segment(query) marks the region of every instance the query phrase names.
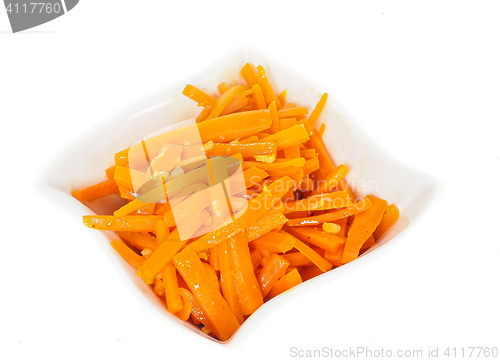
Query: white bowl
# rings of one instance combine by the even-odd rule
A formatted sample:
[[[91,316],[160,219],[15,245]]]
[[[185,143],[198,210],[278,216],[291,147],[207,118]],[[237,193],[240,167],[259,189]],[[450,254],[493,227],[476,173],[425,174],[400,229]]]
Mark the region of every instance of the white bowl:
[[[346,113],[331,94],[316,127],[325,122],[326,128],[323,139],[330,154],[336,164],[346,164],[350,171],[346,178],[355,191],[356,195],[362,197],[369,193],[396,204],[400,211],[400,219],[383,237],[379,243],[357,260],[306,282],[270,301],[258,310],[247,320],[226,345],[234,345],[244,340],[246,334],[253,331],[265,316],[288,298],[305,292],[319,282],[333,282],[336,278],[376,260],[388,245],[386,244],[416,220],[435,198],[440,187],[436,181],[400,164],[396,159],[384,153],[373,140],[366,136]],[[104,180],[104,170],[114,164],[115,153],[128,147],[141,138],[163,127],[195,117],[201,109],[196,104],[181,93],[185,84],[179,84],[174,91],[170,88],[104,122],[100,128],[74,142],[70,148],[62,151],[61,155],[47,171],[41,185],[46,192],[77,218],[95,213],[70,195],[71,190],[81,188]],[[287,88],[287,101],[313,109],[321,94],[328,90],[311,80],[300,77],[300,73],[255,52],[240,51],[204,71],[207,76],[193,76],[190,83],[211,94],[217,94],[217,85],[223,81],[229,82],[234,79],[242,80],[239,71],[246,62],[264,66],[275,91],[280,92]],[[143,306],[163,318],[169,326],[174,327],[185,324],[170,314],[148,286],[134,274],[134,270],[110,247],[110,240],[117,235],[112,232],[92,232],[88,235],[101,244],[132,293],[141,300]],[[113,209],[103,202],[95,201],[91,208],[99,212]],[[193,326],[186,325],[202,336],[208,337]]]

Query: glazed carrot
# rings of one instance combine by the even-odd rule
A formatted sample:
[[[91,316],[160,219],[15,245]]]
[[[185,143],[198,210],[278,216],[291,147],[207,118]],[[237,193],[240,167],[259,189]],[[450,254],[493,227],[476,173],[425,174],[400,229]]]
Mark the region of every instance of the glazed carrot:
[[[366,198],[356,203],[352,207],[348,207],[337,210],[331,211],[320,215],[303,218],[290,219],[287,223],[288,226],[311,226],[320,224],[324,222],[330,222],[334,221],[351,216],[370,208],[372,205],[371,200]]]
[[[278,132],[274,134],[261,139],[262,142],[269,142],[276,143],[278,151],[301,144],[309,140],[309,136],[304,126],[299,124],[292,127]]]
[[[203,312],[210,322],[209,326],[221,341],[225,341],[230,338],[233,334],[240,326],[234,314],[221,294],[218,289],[214,288],[210,283],[208,275],[202,263],[194,251],[188,247],[183,250],[174,256],[173,261],[176,268],[188,286]]]
[[[160,277],[156,277],[154,283],[153,291],[157,296],[161,297],[165,295],[165,290],[163,282],[161,278]]]
[[[247,92],[242,92],[234,97],[227,105],[223,111],[221,112],[220,116],[231,114],[243,109],[244,108],[249,105],[250,101],[250,99],[245,96],[241,96]]]
[[[242,68],[242,69],[240,73],[245,81],[249,87],[253,87],[254,85],[258,84],[258,74],[257,70],[252,64],[248,63]]]
[[[299,186],[299,190],[304,191],[313,191],[314,189],[314,185],[312,179],[311,179],[306,175],[305,175],[302,180]]]
[[[302,283],[302,279],[297,269],[296,268],[286,274],[277,281],[269,292],[266,298],[266,301],[273,298],[286,291]]]
[[[376,243],[373,234],[364,242],[364,243],[362,247],[360,249],[360,253],[372,247]]]
[[[229,91],[229,86],[225,83],[227,82],[223,82],[221,83],[217,86],[217,90],[218,89],[220,95],[222,96],[225,92],[227,92],[228,89]]]
[[[314,265],[309,265],[311,266],[306,266],[300,267],[300,268],[299,272],[303,281],[304,282],[310,279],[318,276],[324,273],[321,269]]]
[[[376,229],[373,234],[375,241],[379,240],[385,232],[395,224],[399,217],[399,211],[395,204],[390,204],[392,205],[388,206],[380,223]]]
[[[283,257],[276,254],[273,254],[267,261],[263,266],[258,275],[257,278],[260,288],[263,297],[266,297],[269,292],[277,281],[284,275],[289,265],[289,261]]]
[[[285,106],[286,101],[287,89],[286,89],[282,91],[283,92],[279,94],[278,97],[277,97],[281,104]]]
[[[348,172],[348,168],[345,165],[341,164],[330,174],[327,176],[326,181],[319,184],[318,188],[317,193],[331,192],[339,183],[339,181],[343,179]]]
[[[351,201],[357,200],[356,199],[356,197],[350,186],[347,183],[345,179],[341,179],[343,180],[340,180],[337,186],[337,190],[344,190],[348,192],[351,199]]]
[[[304,158],[307,160],[309,160],[313,158],[316,158],[317,156],[315,149],[304,149],[300,150],[300,157]]]
[[[321,138],[318,133],[314,130],[309,140],[305,145],[309,148],[313,148],[318,153],[318,157],[320,165],[321,172],[326,176],[332,174],[336,168],[332,160],[329,155],[327,150]]]
[[[183,282],[185,287],[179,287],[179,291],[181,298],[186,299],[190,303],[191,309],[191,316],[193,320],[193,323],[198,324],[202,323],[204,325],[210,325],[210,323],[193,294],[187,289],[189,287],[185,283],[181,277],[182,282]]]
[[[211,112],[213,108],[213,106],[211,105],[205,105],[201,111],[196,118],[196,123],[204,122]]]
[[[274,101],[276,101],[276,105],[278,110],[282,108],[281,104],[277,98],[267,77],[265,70],[262,66],[257,66],[258,78],[257,76],[258,83],[260,87],[262,90],[264,98],[266,102],[267,107],[268,106]]]
[[[107,177],[109,181],[109,179],[113,179],[116,165],[114,165],[110,167],[105,170],[106,177]]]
[[[265,172],[265,171],[256,167],[251,167],[243,172],[246,187],[248,188],[264,179],[265,178],[269,176],[269,174]]]
[[[252,248],[271,252],[280,253],[284,253],[292,249],[294,245],[294,239],[284,234],[277,232],[269,232],[258,238],[249,243],[250,248]]]
[[[106,196],[118,193],[119,191],[118,187],[114,179],[109,179],[99,183],[80,190],[75,190],[71,192],[72,196],[81,202],[88,200],[92,200],[97,198]]]
[[[244,320],[243,314],[237,292],[232,271],[232,266],[229,252],[228,247],[228,241],[220,242],[217,247],[211,249],[217,250],[220,267],[220,285],[223,297],[224,297],[239,323],[242,324]]]
[[[280,126],[280,130],[284,130],[292,127],[293,126],[297,125],[297,121],[296,118],[280,118],[279,121]]]
[[[287,259],[289,262],[291,267],[292,266],[296,266],[294,267],[301,266],[308,266],[313,265],[312,261],[307,257],[300,252],[296,251],[298,252],[289,252],[285,254],[283,254],[283,257]]]
[[[255,143],[259,142],[259,140],[258,136],[254,135],[251,136],[243,138],[239,141],[240,144]]]
[[[271,143],[261,142],[256,143],[214,143],[213,146],[206,150],[206,155],[210,157],[219,156],[229,156],[235,154],[240,153],[244,159],[253,159],[255,154],[262,155],[271,155],[277,153],[277,148],[275,144]]]
[[[115,231],[149,232],[155,231],[155,226],[157,221],[164,218],[162,216],[144,215],[119,217],[94,215],[96,216],[83,216],[83,220],[85,225],[90,228],[102,230]],[[173,223],[168,225],[173,227]]]
[[[160,219],[156,224],[155,227],[156,237],[159,243],[165,241],[169,233],[170,233],[168,224],[167,223],[164,219]]]
[[[356,215],[348,233],[347,239],[342,259],[342,263],[347,263],[357,258],[361,247],[374,231],[381,221],[387,206],[387,201],[369,195],[365,197],[372,203],[372,206],[366,210],[357,214]]]
[[[335,266],[338,267],[343,265],[342,259],[344,250],[344,246],[343,246],[339,248],[334,252],[325,251],[324,256],[324,258]]]
[[[250,252],[251,259],[254,270],[260,265],[260,261],[262,256],[261,251],[258,249],[252,249]]]
[[[140,250],[147,248],[154,250],[156,250],[158,246],[156,239],[148,233],[144,232],[118,232],[117,235],[129,244],[134,247]]]
[[[274,213],[269,210],[268,214],[260,218],[256,221],[250,226],[246,228],[245,232],[247,239],[249,242],[258,238],[264,235],[274,229],[282,226],[287,222],[287,218],[281,213]]]
[[[347,207],[352,205],[348,193],[345,191],[336,191],[338,192],[327,193],[319,195],[311,196],[307,198],[293,202],[286,202],[284,214],[292,212],[310,210],[326,210],[336,208],[342,208]]]
[[[129,214],[132,215],[152,215],[156,206],[156,204],[152,203],[145,203],[136,211]]]
[[[186,96],[197,102],[199,106],[213,105],[215,103],[215,99],[211,96],[191,85],[186,85],[182,93]]]
[[[296,107],[294,108],[282,109],[278,111],[278,117],[281,118],[292,118],[298,115],[304,115],[308,114],[308,109],[305,107]]]
[[[293,147],[287,148],[283,150],[286,159],[287,158],[301,158],[299,146],[295,146]]]
[[[181,321],[187,321],[189,318],[191,314],[192,307],[188,297],[187,297],[185,292],[179,292],[180,295],[182,300],[182,309],[175,314]],[[188,292],[188,291],[184,289],[184,291]]]
[[[136,253],[131,249],[124,244],[124,243],[117,239],[114,239],[111,243],[111,245],[122,258],[126,261],[132,265],[137,268],[144,262],[144,258]]]
[[[267,108],[265,100],[263,94],[262,90],[258,84],[256,84],[252,86],[252,95],[254,102],[255,105],[257,109],[265,109]]]
[[[298,239],[291,235],[289,235],[295,239],[294,249],[295,248],[301,253],[309,259],[319,268],[324,272],[329,270],[334,266],[322,257],[318,254],[311,248]],[[290,234],[282,230],[281,233]]]
[[[198,251],[213,247],[222,241],[229,238],[242,231],[262,216],[276,204],[287,190],[292,186],[292,180],[288,177],[283,177],[269,186],[268,192],[264,192],[255,198],[248,201],[248,209],[238,218],[234,221],[207,234],[189,245],[196,251]]]
[[[302,241],[318,247],[330,252],[334,252],[340,248],[344,245],[346,241],[344,237],[338,236],[333,234],[327,233],[317,229],[309,227],[285,227],[284,230],[293,236],[297,238]]]
[[[280,124],[277,111],[276,102],[274,101],[267,107],[270,112],[272,123],[271,128],[270,126],[269,131],[272,135],[280,131]]]
[[[243,91],[249,89],[245,86],[237,86],[230,88],[219,98],[216,101],[213,105],[213,108],[206,120],[212,119],[218,117],[234,97],[236,95]]]
[[[293,178],[297,173],[301,171],[301,167],[295,166],[286,166],[286,164],[280,163],[275,163],[269,167],[263,166],[263,168],[269,168],[266,170],[270,177],[268,180],[272,178],[280,178],[286,176],[292,177]],[[295,163],[300,165],[300,162]],[[299,159],[299,160],[304,158],[296,158]],[[249,165],[248,163],[247,166]]]
[[[214,268],[209,264],[204,262],[201,263],[204,267],[208,277],[208,281],[209,281],[211,287],[220,291],[220,287],[218,277],[216,273]]]
[[[318,129],[318,134],[322,139],[323,137],[324,133],[326,129],[326,127],[325,123],[322,123],[319,130]]]
[[[326,103],[328,97],[328,93],[324,93],[321,97],[319,101],[316,105],[308,120],[312,127],[314,127]]]
[[[274,170],[281,169],[288,167],[303,167],[307,161],[303,158],[297,158],[281,162],[276,162],[270,163],[254,161],[245,161],[243,164],[243,169],[245,170],[250,168],[255,167],[262,169],[266,171],[270,171]]]
[[[229,238],[228,243],[228,249],[230,253],[230,257],[233,271],[234,281],[243,314],[246,315],[252,314],[258,308],[263,304],[263,299],[257,279],[255,275],[246,237],[241,233]]]
[[[312,158],[306,161],[306,162],[303,168],[303,171],[305,175],[308,175],[320,169],[320,166],[318,157],[314,157]]]

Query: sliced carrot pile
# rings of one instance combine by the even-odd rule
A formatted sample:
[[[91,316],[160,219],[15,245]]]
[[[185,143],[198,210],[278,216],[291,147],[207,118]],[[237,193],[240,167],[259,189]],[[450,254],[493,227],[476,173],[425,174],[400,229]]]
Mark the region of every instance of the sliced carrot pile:
[[[198,327],[200,331],[221,341],[227,341],[246,319],[267,301],[305,281],[348,263],[374,248],[399,218],[398,207],[372,195],[359,199],[347,183],[349,168],[343,164],[335,164],[326,148],[324,117],[328,109],[327,94],[322,95],[313,109],[287,102],[287,89],[276,92],[264,67],[247,64],[241,69],[242,80],[227,79],[219,84],[215,94],[188,84],[182,92],[201,108],[195,124],[146,138],[115,154],[114,164],[106,169],[103,181],[88,187],[71,191],[74,198],[88,205],[98,198],[115,199],[112,204],[121,204],[109,214],[86,215],[82,219],[88,228],[117,233],[111,247],[135,269],[137,274],[163,302],[167,310],[180,319]]]

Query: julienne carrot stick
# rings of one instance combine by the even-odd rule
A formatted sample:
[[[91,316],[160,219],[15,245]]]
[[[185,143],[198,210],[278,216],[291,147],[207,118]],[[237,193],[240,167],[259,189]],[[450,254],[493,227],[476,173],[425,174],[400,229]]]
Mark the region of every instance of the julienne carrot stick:
[[[117,233],[111,245],[121,257],[136,269],[136,274],[166,306],[169,312],[210,337],[223,341],[228,340],[245,320],[267,301],[305,281],[352,261],[371,249],[397,221],[399,214],[397,206],[370,195],[360,201],[344,179],[349,170],[346,165],[334,163],[323,140],[328,115],[322,111],[327,105],[328,94],[323,94],[313,109],[306,107],[297,99],[288,103],[286,89],[277,95],[264,68],[248,63],[241,70],[242,79],[228,80],[217,85],[214,92],[188,85],[182,92],[201,108],[191,125],[166,132],[155,132],[114,155],[114,164],[106,169],[102,182],[71,192],[81,202],[99,200],[99,206],[109,201],[109,214],[86,215],[82,219],[88,228]],[[323,112],[321,125],[318,121]]]

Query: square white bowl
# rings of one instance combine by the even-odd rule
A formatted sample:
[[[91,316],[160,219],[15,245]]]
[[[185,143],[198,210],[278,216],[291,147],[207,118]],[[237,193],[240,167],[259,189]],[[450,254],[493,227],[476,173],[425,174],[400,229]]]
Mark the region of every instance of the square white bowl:
[[[271,312],[289,297],[306,292],[318,282],[332,282],[343,274],[377,260],[392,242],[387,243],[416,220],[435,199],[441,187],[437,181],[400,164],[395,158],[387,154],[359,128],[330,94],[328,101],[317,123],[316,128],[325,122],[326,128],[323,138],[326,146],[335,163],[348,165],[349,173],[346,178],[358,197],[372,194],[397,205],[400,211],[400,219],[382,238],[376,245],[357,260],[306,282],[266,303],[249,318],[229,341],[224,343],[227,347],[240,342]],[[71,196],[70,191],[91,185],[104,180],[104,170],[114,164],[114,154],[134,144],[137,140],[166,126],[195,117],[201,110],[193,101],[182,95],[183,83],[173,88],[169,88],[103,122],[102,126],[76,140],[69,149],[65,149],[46,172],[41,184],[44,191],[63,206],[77,218],[96,212],[111,211],[105,202],[95,201],[89,209]],[[247,62],[264,66],[275,91],[280,92],[287,88],[287,101],[312,110],[322,94],[327,90],[317,83],[301,77],[299,72],[290,69],[276,61],[260,55],[255,51],[240,51],[200,73],[192,76],[190,83],[211,94],[217,94],[217,85],[223,81],[230,82],[234,79],[243,81],[240,75],[241,68]],[[147,309],[163,318],[169,326],[175,329],[180,325],[185,325],[205,337],[210,338],[193,326],[185,324],[169,313],[163,304],[135,273],[133,268],[124,261],[110,246],[110,240],[117,235],[113,232],[102,232],[90,231],[88,235],[101,245],[131,291]],[[82,221],[81,231],[87,231]]]

